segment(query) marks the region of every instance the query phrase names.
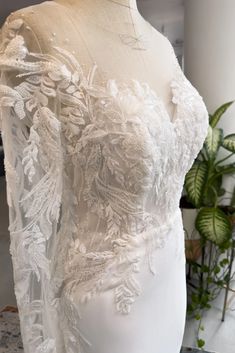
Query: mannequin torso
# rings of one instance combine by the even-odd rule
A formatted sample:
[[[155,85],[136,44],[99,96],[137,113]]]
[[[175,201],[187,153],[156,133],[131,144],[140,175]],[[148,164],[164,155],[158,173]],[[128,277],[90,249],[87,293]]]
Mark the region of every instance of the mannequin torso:
[[[70,51],[77,59],[86,74],[95,62],[98,66],[95,77],[95,83],[103,84],[110,78],[114,78],[123,82],[133,79],[147,82],[154,91],[161,97],[170,116],[172,116],[175,108],[171,100],[171,95],[169,83],[173,75],[172,57],[168,40],[159,32],[152,27],[140,14],[137,8],[136,0],[57,0],[53,1],[46,1],[40,4],[27,7],[15,12],[11,15],[13,18],[22,17],[34,33],[26,33],[25,36],[28,40],[28,47],[47,53],[54,54],[53,45],[63,47]],[[130,45],[124,44],[120,39],[119,34],[123,34],[136,37],[142,36],[147,43],[146,50],[136,50]],[[140,44],[141,49],[142,43],[136,42],[135,49]]]
[[[138,12],[135,0],[52,0],[15,12],[7,19],[0,45],[0,130],[2,126],[7,183],[12,257],[15,271],[15,290],[19,311],[25,353],[43,352],[48,353],[179,353],[183,336],[186,308],[184,233],[179,203],[185,176],[203,145],[209,124],[207,111],[201,96],[183,74],[169,41],[144,20]],[[149,42],[146,50],[137,50],[120,40],[120,33],[132,37],[143,35]]]

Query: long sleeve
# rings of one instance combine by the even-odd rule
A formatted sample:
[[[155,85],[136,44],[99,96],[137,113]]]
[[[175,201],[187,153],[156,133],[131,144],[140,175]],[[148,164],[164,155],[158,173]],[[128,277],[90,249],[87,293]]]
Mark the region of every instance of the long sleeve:
[[[2,31],[2,38],[0,50],[0,113],[1,129],[4,151],[4,163],[6,175],[7,197],[9,213],[10,252],[12,257],[16,298],[20,317],[21,331],[25,353],[39,352],[52,353],[58,353],[59,339],[59,330],[56,326],[56,308],[57,302],[52,283],[51,261],[59,226],[62,191],[63,153],[61,143],[61,124],[57,117],[56,94],[56,85],[62,82],[67,72],[62,72],[63,66],[50,59],[46,55],[30,53],[26,43],[26,38],[19,33],[24,25],[22,20],[19,18],[12,21],[7,20]]]

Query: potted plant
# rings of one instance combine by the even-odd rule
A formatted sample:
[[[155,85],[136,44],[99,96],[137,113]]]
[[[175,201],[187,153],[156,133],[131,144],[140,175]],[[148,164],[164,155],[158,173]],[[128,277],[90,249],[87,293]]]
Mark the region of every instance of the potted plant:
[[[226,190],[222,188],[223,175],[235,173],[235,163],[231,163],[223,164],[226,160],[235,155],[235,133],[224,137],[223,130],[216,127],[220,119],[234,101],[224,104],[216,110],[214,114],[210,116],[208,134],[203,146],[192,166],[186,175],[185,179],[184,188],[185,194],[182,196],[180,204],[182,211],[192,209],[196,217],[195,225],[199,235],[200,240],[202,235],[205,238],[212,241],[218,245],[223,244],[229,237],[231,233],[231,226],[227,214],[231,214],[235,205],[235,187],[232,195],[230,205],[226,206],[222,206],[218,204],[219,197],[223,196]],[[218,154],[221,147],[231,152],[229,155],[222,159],[218,159]]]
[[[199,321],[197,343],[198,347],[202,348],[205,344],[204,340],[199,337],[200,331],[204,329],[202,322],[202,316],[203,310],[210,308],[210,302],[214,300],[226,283],[228,274],[229,264],[230,249],[232,245],[232,227],[234,222],[235,208],[235,187],[234,187],[229,205],[219,205],[219,198],[224,195],[226,191],[222,186],[224,175],[235,173],[235,163],[224,163],[230,158],[235,155],[235,134],[224,136],[223,129],[217,127],[217,125],[223,115],[234,102],[233,100],[220,106],[213,114],[209,116],[209,125],[208,134],[205,140],[202,148],[185,178],[184,191],[180,204],[182,211],[184,226],[186,237],[185,242],[185,246],[188,269],[187,279],[188,287],[188,313],[194,316]],[[218,155],[221,148],[230,152],[225,158],[219,159]],[[186,224],[189,217],[191,211],[191,225]],[[195,232],[196,237],[189,236]]]

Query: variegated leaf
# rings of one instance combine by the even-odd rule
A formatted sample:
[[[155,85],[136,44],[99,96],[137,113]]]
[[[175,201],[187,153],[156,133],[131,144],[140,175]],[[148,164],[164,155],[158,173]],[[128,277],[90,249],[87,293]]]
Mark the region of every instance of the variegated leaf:
[[[200,161],[195,161],[193,165],[186,175],[185,180],[185,188],[189,199],[195,207],[199,207],[200,206],[203,195],[203,191],[204,187],[207,177],[207,172],[208,170],[207,163]]]
[[[222,145],[225,149],[234,153],[235,153],[235,134],[229,134],[231,135],[227,135],[224,139]]]
[[[231,238],[232,232],[232,228],[231,223],[226,215],[223,211],[218,208],[212,208],[206,207],[199,210],[195,223],[196,228],[201,235],[206,239],[211,241],[217,245],[221,246],[227,241]]]
[[[213,160],[214,159],[216,158],[218,150],[222,143],[223,139],[223,130],[218,128],[211,128],[211,126],[209,126],[208,131],[208,133],[204,143],[205,148],[207,152],[209,158]]]

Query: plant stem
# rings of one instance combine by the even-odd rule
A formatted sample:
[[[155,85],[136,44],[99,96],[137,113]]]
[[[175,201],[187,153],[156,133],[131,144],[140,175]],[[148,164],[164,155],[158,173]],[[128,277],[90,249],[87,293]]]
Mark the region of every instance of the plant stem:
[[[226,160],[234,155],[233,151],[232,153],[227,156],[224,158],[216,162],[215,165],[216,166],[222,162]]]
[[[208,273],[209,275],[211,270],[212,256],[213,244],[214,243],[210,242],[209,251],[209,260],[208,265],[209,269]],[[207,280],[207,285],[206,290],[208,290],[209,286],[209,284]]]
[[[203,282],[204,278],[203,273],[204,275],[203,270],[203,268],[205,260],[205,245],[207,244],[204,244],[202,248],[201,266],[200,281],[200,298],[202,297],[203,293]]]
[[[205,156],[202,151],[202,149],[199,153],[199,156],[202,156],[203,160],[203,161],[207,161],[206,157]]]

